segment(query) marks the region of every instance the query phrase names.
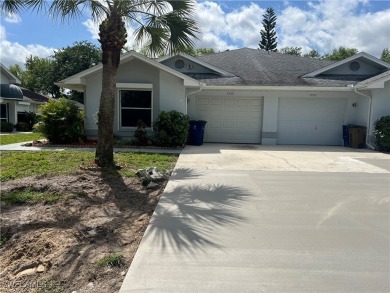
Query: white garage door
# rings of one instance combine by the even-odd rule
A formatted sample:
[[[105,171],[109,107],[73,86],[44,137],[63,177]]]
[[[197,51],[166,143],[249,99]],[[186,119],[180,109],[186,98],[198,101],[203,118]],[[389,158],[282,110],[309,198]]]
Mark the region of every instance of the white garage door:
[[[346,99],[318,99],[296,98],[279,98],[278,129],[277,144],[296,144],[319,145],[342,145],[342,126],[344,123],[344,118],[347,101]]]
[[[207,121],[204,140],[206,142],[244,143],[260,143],[261,135],[262,107],[262,97],[197,97],[197,119]]]

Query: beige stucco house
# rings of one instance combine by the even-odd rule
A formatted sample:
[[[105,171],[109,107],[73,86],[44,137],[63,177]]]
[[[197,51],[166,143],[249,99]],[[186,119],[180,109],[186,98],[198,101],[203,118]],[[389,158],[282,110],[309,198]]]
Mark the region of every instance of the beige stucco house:
[[[152,129],[152,123],[161,111],[176,110],[189,115],[190,119],[207,121],[204,142],[279,144],[343,145],[342,126],[348,124],[367,126],[367,142],[369,146],[375,143],[372,131],[374,121],[385,115],[390,115],[390,65],[364,52],[338,62],[334,62],[245,48],[204,56],[194,57],[183,54],[153,60],[134,52],[129,52],[122,55],[117,75],[117,88],[114,131],[117,136],[132,137],[137,121],[141,119]],[[59,82],[59,86],[84,92],[85,96],[85,123],[87,134],[90,138],[96,138],[97,134],[96,115],[98,111],[101,90],[102,64],[94,67]]]

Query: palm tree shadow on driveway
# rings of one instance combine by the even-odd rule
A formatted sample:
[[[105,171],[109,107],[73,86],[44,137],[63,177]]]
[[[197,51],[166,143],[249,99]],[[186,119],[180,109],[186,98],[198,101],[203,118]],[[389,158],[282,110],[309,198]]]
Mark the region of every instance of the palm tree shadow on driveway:
[[[203,252],[210,248],[224,248],[215,239],[213,234],[217,228],[227,226],[225,227],[234,226],[245,221],[243,209],[243,205],[251,194],[249,192],[240,187],[226,185],[217,183],[213,184],[188,184],[188,180],[182,181],[185,179],[194,179],[201,175],[191,169],[181,169],[176,171],[166,189],[155,211],[148,228],[149,232],[145,234],[145,240],[152,236],[153,247],[157,247],[162,250],[172,249],[178,253],[185,253],[192,254],[196,252]]]

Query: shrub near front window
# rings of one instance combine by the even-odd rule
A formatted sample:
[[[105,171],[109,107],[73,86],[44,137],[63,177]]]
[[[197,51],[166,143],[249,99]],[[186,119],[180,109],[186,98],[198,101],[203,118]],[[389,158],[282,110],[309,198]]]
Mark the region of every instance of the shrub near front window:
[[[35,130],[41,132],[52,143],[72,143],[81,141],[84,136],[84,123],[83,112],[79,110],[77,106],[72,103],[70,103],[65,99],[61,99],[59,100],[51,100],[46,104],[41,107],[41,120],[35,128]]]
[[[12,132],[14,128],[14,125],[12,123],[8,122],[0,122],[0,132]]]
[[[375,131],[374,129],[374,134],[376,138],[376,144],[379,150],[390,152],[390,116],[383,116],[378,120],[374,123]]]
[[[159,115],[157,119],[153,124],[155,133],[155,137],[154,139],[155,143],[161,146],[165,146],[169,147],[174,146],[182,146],[186,141],[188,134],[189,125],[189,121],[188,116],[184,114],[174,110],[168,112],[162,111]]]

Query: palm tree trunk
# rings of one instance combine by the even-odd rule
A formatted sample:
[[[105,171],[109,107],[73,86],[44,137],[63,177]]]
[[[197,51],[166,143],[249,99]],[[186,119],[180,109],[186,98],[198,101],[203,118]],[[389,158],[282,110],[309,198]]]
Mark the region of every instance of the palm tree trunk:
[[[122,48],[126,42],[126,32],[125,25],[120,16],[113,12],[102,22],[99,28],[99,41],[100,41],[103,53],[102,60],[103,65],[102,84],[102,89],[98,117],[98,139],[96,148],[95,159],[96,164],[102,167],[114,167],[113,148],[113,132],[115,109],[116,83],[116,75],[120,60],[120,54]]]
[[[117,69],[113,63],[112,60],[114,52],[106,52],[107,62],[103,63],[102,86],[102,91],[100,99],[100,103],[98,117],[98,139],[96,148],[95,161],[99,166],[105,167],[114,166],[113,149],[113,130],[115,107],[116,81],[116,73]]]

